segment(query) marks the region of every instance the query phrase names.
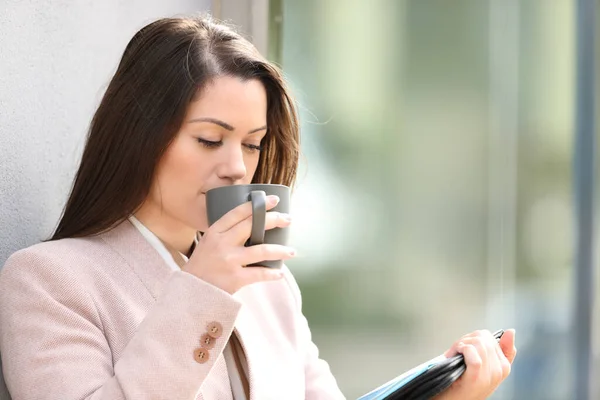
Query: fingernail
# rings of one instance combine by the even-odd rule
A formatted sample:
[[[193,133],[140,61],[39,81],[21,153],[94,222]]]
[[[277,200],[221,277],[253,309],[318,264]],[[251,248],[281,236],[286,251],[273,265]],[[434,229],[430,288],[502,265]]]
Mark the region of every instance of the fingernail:
[[[286,214],[285,213],[281,215],[282,219],[286,222],[291,222],[292,219],[291,216],[292,215]]]
[[[269,202],[271,205],[275,205],[279,203],[280,199],[278,196],[274,195],[269,195]]]
[[[296,255],[296,251],[295,249],[291,249],[289,252],[290,256],[294,256]]]

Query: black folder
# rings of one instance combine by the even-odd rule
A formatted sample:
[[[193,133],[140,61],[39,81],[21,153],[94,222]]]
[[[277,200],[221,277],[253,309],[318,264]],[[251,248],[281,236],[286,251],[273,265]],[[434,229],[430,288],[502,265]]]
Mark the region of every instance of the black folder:
[[[459,379],[466,369],[466,365],[462,354],[448,358],[441,356],[433,359],[412,369],[368,393],[360,397],[358,400],[429,400],[449,388],[455,381]],[[493,333],[498,341],[505,331],[501,330]]]

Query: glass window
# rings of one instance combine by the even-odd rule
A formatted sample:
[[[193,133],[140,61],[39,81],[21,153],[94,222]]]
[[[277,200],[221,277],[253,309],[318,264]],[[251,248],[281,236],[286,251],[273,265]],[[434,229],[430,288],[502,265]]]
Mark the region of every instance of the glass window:
[[[569,325],[572,316],[573,232],[572,161],[574,129],[575,18],[573,1],[542,2],[459,0],[447,2],[433,0],[307,1],[282,0],[281,62],[301,106],[303,161],[295,197],[294,241],[302,256],[290,264],[303,291],[304,308],[316,342],[348,398],[355,398],[413,366],[443,352],[458,337],[474,329],[517,328],[518,359],[510,377],[494,399],[567,399],[571,391]]]

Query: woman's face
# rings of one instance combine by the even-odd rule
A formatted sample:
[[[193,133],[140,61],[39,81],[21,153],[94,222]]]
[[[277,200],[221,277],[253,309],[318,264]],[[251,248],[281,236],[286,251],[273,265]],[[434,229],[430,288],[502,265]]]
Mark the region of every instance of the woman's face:
[[[149,196],[144,206],[155,208],[152,213],[171,225],[181,224],[194,230],[205,231],[207,227],[205,194],[208,190],[219,186],[250,183],[258,165],[261,141],[267,132],[267,101],[265,88],[261,82],[255,79],[243,81],[237,77],[223,77],[215,78],[188,107],[182,126],[158,165]]]

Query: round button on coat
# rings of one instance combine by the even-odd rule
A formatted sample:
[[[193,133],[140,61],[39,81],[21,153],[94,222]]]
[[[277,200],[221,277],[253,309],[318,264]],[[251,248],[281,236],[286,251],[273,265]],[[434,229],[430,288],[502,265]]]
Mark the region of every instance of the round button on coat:
[[[223,329],[221,324],[215,321],[212,322],[207,325],[208,336],[209,335],[215,339],[218,339],[222,334]]]
[[[209,354],[208,350],[204,348],[199,348],[195,350],[194,351],[194,357],[195,361],[201,364],[202,364],[208,361],[210,357]]]
[[[215,345],[216,339],[211,336],[207,333],[206,333],[200,337],[200,345],[204,348],[208,350],[212,349]]]

